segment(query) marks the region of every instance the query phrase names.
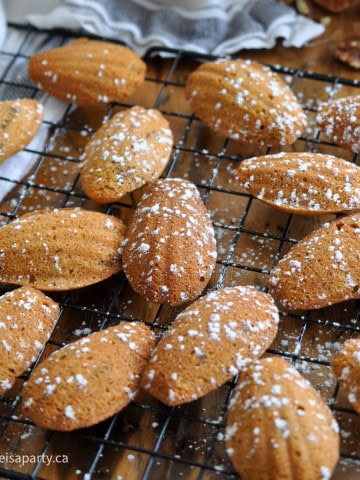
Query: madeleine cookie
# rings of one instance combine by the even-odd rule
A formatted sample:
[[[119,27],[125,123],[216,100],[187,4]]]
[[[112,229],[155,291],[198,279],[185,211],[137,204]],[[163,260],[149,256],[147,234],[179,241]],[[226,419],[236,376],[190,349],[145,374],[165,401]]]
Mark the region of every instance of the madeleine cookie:
[[[40,89],[63,101],[80,105],[93,105],[101,103],[120,102],[132,95],[144,81],[146,65],[137,54],[128,48],[114,43],[84,38],[80,38],[64,46],[38,53],[31,57],[28,64],[28,72],[30,79],[38,85]]]
[[[195,302],[179,314],[155,349],[142,375],[141,386],[164,403],[170,406],[182,404],[196,399],[219,387],[240,371],[252,360],[261,356],[271,344],[276,335],[279,318],[277,309],[271,297],[252,286],[237,286],[225,288],[209,293]]]
[[[243,188],[249,193],[264,202],[286,212],[307,215],[317,215],[329,213],[341,213],[360,209],[360,168],[343,159],[330,155],[315,153],[288,153],[282,152],[278,154],[251,158],[242,161],[236,173],[236,177]]]
[[[23,389],[22,411],[38,426],[55,430],[68,431],[94,425],[118,412],[133,400],[139,389],[140,375],[149,357],[155,342],[155,336],[146,324],[135,322],[107,328],[76,341],[54,352],[36,367]]]
[[[332,363],[332,367],[340,385],[346,394],[349,401],[357,412],[360,414],[360,338],[355,339],[350,339],[346,341],[341,349],[334,358]]]
[[[322,130],[323,135],[331,142],[343,148],[351,150],[356,153],[360,153],[360,95],[341,98],[328,103],[323,103],[319,108],[316,117],[317,124]]]
[[[1,350],[0,361],[0,395],[13,386],[16,377],[24,373],[29,366],[35,361],[51,334],[59,313],[59,305],[40,291],[30,287],[22,287],[6,293],[0,297],[0,346]]]
[[[184,179],[175,178],[171,179],[160,179],[145,188],[135,212],[134,217],[127,229],[123,252],[123,268],[132,288],[151,302],[159,304],[163,303],[175,306],[189,302],[197,298],[205,288],[214,270],[217,256],[214,230],[208,214],[195,185]]]
[[[18,99],[0,102],[0,164],[9,157],[25,148],[34,137],[41,125],[44,113],[43,107],[36,99]]]
[[[286,310],[303,310],[320,308],[347,300],[360,298],[360,255],[359,251],[360,231],[360,213],[342,217],[325,224],[307,236],[291,248],[289,252],[281,259],[276,267],[271,271],[268,283],[269,291],[277,302]]]
[[[185,89],[186,97],[193,112],[211,129],[220,134],[233,140],[262,146],[292,144],[301,135],[307,124],[306,116],[295,96],[280,76],[265,66],[248,60],[223,60],[201,64],[188,78]]]
[[[0,282],[19,285],[30,285],[43,290],[67,290],[82,287],[96,283],[109,277],[121,270],[121,246],[125,231],[125,225],[118,219],[112,216],[101,213],[77,209],[66,208],[51,210],[39,210],[24,215],[15,221],[0,228]]]
[[[100,203],[116,202],[127,193],[135,190],[155,180],[160,176],[168,161],[172,150],[173,138],[168,122],[159,111],[136,106],[116,114],[99,129],[92,137],[86,146],[83,158],[84,162],[82,169],[82,187],[88,197]]]
[[[339,431],[338,426],[330,410],[309,382],[298,371],[282,358],[271,357],[258,360],[249,365],[242,373],[231,400],[227,419],[225,440],[228,453],[235,469],[243,480],[261,479],[266,480],[276,479],[289,480],[322,480],[329,479],[339,459]]]

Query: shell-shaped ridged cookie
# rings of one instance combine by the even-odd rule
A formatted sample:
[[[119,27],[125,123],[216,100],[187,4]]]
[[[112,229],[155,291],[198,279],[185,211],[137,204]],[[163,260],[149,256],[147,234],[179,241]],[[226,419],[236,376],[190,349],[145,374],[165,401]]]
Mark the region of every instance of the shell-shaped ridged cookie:
[[[243,480],[259,479],[264,480],[329,480],[339,458],[339,439],[338,426],[330,410],[309,382],[288,362],[281,358],[271,357],[258,360],[251,364],[242,372],[230,404],[226,426],[226,448],[234,467]]]
[[[37,84],[44,91],[63,101],[80,105],[95,105],[101,103],[120,102],[132,95],[144,81],[146,66],[139,56],[127,47],[110,42],[80,38],[60,47],[37,53],[30,58],[28,65],[28,73],[31,80]]]
[[[286,310],[296,310],[317,309],[347,300],[360,298],[360,252],[359,248],[360,234],[360,213],[339,218],[325,224],[308,235],[291,248],[288,252],[271,271],[268,283],[269,291],[277,302]]]
[[[237,178],[243,188],[249,193],[264,202],[286,212],[307,215],[317,215],[331,213],[343,213],[360,209],[360,168],[343,159],[330,155],[318,153],[294,152],[287,153],[283,152],[277,154],[251,158],[242,161],[236,173]]]
[[[317,126],[321,127],[322,134],[331,142],[343,148],[351,150],[356,153],[360,153],[360,95],[340,98],[327,103],[321,104],[316,115]]]
[[[357,412],[360,414],[360,338],[346,340],[340,351],[335,356],[332,363],[333,372],[334,371],[341,388],[346,394],[349,401]]]
[[[50,429],[68,431],[94,425],[118,412],[133,400],[139,389],[140,375],[155,344],[155,337],[149,327],[139,321],[111,327],[89,335],[54,352],[37,366],[24,386],[22,393],[22,411],[38,426]]]
[[[31,287],[20,287],[4,294],[0,298],[0,395],[12,387],[16,377],[24,373],[29,366],[35,361],[51,334],[59,313],[59,305],[40,291]]]
[[[180,305],[196,299],[205,288],[214,270],[217,256],[214,230],[208,214],[195,185],[184,179],[174,178],[172,179],[160,179],[145,188],[132,220],[127,229],[123,252],[123,268],[132,288],[151,302],[158,304]]]
[[[278,311],[271,297],[252,286],[237,286],[224,288],[207,294],[196,301],[179,314],[155,349],[143,373],[141,385],[153,395],[164,403],[171,406],[182,404],[196,399],[219,387],[240,371],[255,358],[259,358],[271,344],[277,334]]]
[[[294,94],[278,74],[261,64],[247,60],[238,59],[236,60],[224,60],[202,64],[193,72],[189,76],[186,83],[185,91],[187,99],[192,110],[209,128],[224,136],[240,142],[263,146],[291,144],[301,135],[307,124],[306,116]]]
[[[17,99],[0,102],[0,163],[12,155],[24,149],[34,137],[41,125],[43,120],[44,112],[43,106],[35,99]]]
[[[145,109],[139,105],[116,114],[101,127],[92,137],[86,146],[83,159],[84,163],[82,167],[82,187],[88,197],[100,203],[109,203],[118,201],[127,193],[131,192],[159,178],[170,157],[173,143],[173,137],[167,121],[160,112],[154,109]]]
[[[108,278],[122,269],[121,260],[121,246],[125,232],[125,226],[122,221],[112,216],[97,212],[68,208],[50,210],[39,210],[23,215],[11,223],[0,228],[0,282],[19,285],[28,285],[44,290],[67,290],[87,286]]]

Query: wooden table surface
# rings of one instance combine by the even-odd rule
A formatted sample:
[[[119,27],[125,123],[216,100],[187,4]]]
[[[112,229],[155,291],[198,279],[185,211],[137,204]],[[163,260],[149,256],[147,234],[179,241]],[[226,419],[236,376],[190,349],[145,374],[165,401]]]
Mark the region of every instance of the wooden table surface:
[[[355,70],[341,63],[333,57],[333,51],[340,42],[353,35],[360,35],[360,2],[352,0],[353,6],[345,12],[332,14],[320,8],[312,7],[312,14],[314,18],[322,20],[326,22],[326,30],[323,35],[309,42],[309,44],[301,48],[285,48],[279,40],[275,48],[268,50],[244,50],[236,56],[243,57],[250,57],[261,62],[269,64],[280,64],[287,67],[298,68],[309,71],[331,75],[335,75],[351,79],[360,79],[360,70]]]
[[[321,36],[311,41],[305,46],[301,48],[286,48],[279,41],[275,48],[268,50],[253,50],[243,51],[239,53],[239,57],[249,56],[253,59],[266,63],[278,63],[284,66],[320,73],[331,75],[336,75],[347,78],[360,80],[360,70],[355,70],[333,58],[333,52],[339,43],[344,40],[353,35],[360,35],[360,1],[356,5],[353,1],[354,5],[348,10],[341,13],[330,13],[318,7],[313,7],[312,12],[313,18],[326,22],[326,30]]]

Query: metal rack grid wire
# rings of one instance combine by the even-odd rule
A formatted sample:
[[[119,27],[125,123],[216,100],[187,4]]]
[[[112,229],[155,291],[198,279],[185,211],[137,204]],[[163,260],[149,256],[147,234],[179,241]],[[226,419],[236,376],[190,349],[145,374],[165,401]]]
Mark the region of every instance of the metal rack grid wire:
[[[41,31],[10,24],[7,42],[0,53],[0,100],[22,97],[38,98],[45,106],[44,143],[24,149],[24,155],[32,159],[32,167],[22,179],[0,176],[0,182],[9,186],[9,192],[0,203],[0,224],[4,225],[26,212],[40,208],[79,207],[106,212],[128,221],[136,205],[138,193],[128,195],[119,203],[101,206],[87,199],[81,189],[79,166],[81,153],[90,135],[113,113],[136,104],[159,109],[168,120],[175,138],[172,156],[163,176],[188,178],[197,185],[214,224],[218,246],[217,267],[207,289],[240,284],[250,284],[266,290],[266,277],[282,255],[303,236],[333,216],[307,217],[286,214],[262,203],[243,192],[234,179],[235,170],[243,158],[279,151],[238,144],[211,133],[191,112],[184,96],[185,76],[202,61],[211,61],[216,57],[160,48],[150,49],[144,57],[148,67],[145,85],[131,98],[131,102],[85,109],[69,105],[60,105],[27,79],[26,64],[32,53],[67,43],[76,36],[64,31]],[[31,375],[31,370],[18,379],[14,387],[0,399],[0,477],[15,479],[160,479],[234,480],[238,478],[226,454],[224,443],[224,429],[227,410],[236,379],[198,400],[177,408],[169,408],[143,392],[125,409],[113,417],[91,428],[65,433],[40,429],[22,416],[20,408],[22,384]],[[296,366],[311,382],[331,408],[341,427],[341,458],[333,478],[360,479],[360,417],[355,413],[338,387],[330,366],[332,356],[347,338],[358,335],[360,330],[358,301],[350,301],[343,304],[299,315],[282,312],[278,334],[267,354],[283,356]],[[143,320],[160,336],[167,328],[180,309],[150,304],[132,291],[122,273],[99,284],[79,290],[50,295],[61,305],[61,313],[50,339],[35,365],[52,351],[92,331],[124,321]],[[271,67],[288,83],[301,102],[309,120],[309,128],[295,144],[282,150],[323,152],[340,156],[352,162],[360,161],[357,156],[324,140],[314,121],[319,103],[337,97],[360,94],[360,83],[351,80],[290,69],[277,65]],[[0,294],[10,287],[1,285]]]

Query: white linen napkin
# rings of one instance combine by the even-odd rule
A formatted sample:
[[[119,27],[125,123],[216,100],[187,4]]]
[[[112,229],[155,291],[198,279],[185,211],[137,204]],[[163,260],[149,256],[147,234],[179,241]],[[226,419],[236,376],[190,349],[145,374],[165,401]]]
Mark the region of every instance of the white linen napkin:
[[[2,1],[0,0],[0,48],[4,40],[6,33],[6,20],[5,13],[3,7]]]
[[[0,0],[0,79],[7,68],[6,54],[15,54],[27,32],[9,28],[6,36],[6,20],[15,23],[29,23],[39,28],[50,29],[60,27],[124,41],[141,56],[151,47],[162,47],[195,51],[201,53],[219,55],[228,55],[242,49],[257,48],[272,48],[280,37],[285,46],[301,47],[310,40],[322,34],[325,29],[322,25],[296,13],[294,9],[276,0],[75,0],[4,0]],[[15,155],[0,164],[0,202],[14,186],[14,182],[22,180],[33,167],[39,157],[36,151],[41,151],[46,140],[49,128],[49,122],[56,122],[60,120],[68,106],[40,92],[37,99],[44,104],[46,121],[26,150]],[[26,61],[20,59],[12,71],[13,78],[6,78],[20,84],[32,84],[27,76]],[[0,100],[15,98],[18,90],[6,85],[0,85]],[[5,53],[5,61],[2,61],[1,51]],[[48,48],[57,46],[49,41]],[[24,91],[19,91],[18,97],[24,96]],[[26,46],[36,51],[36,46]]]
[[[29,143],[25,150],[18,153],[10,157],[0,164],[0,201],[14,188],[15,182],[21,181],[30,171],[38,160],[39,156],[38,152],[42,152],[47,139],[51,125],[59,121],[70,106],[46,94],[39,93],[35,98],[44,105],[44,121],[33,140]],[[9,60],[19,52],[19,48],[23,44],[26,32],[9,28],[6,35],[0,50],[4,54],[0,56],[0,79],[5,75],[4,82],[0,83],[0,101],[26,97],[29,90],[23,87],[33,86],[27,74],[27,63],[26,59],[19,55],[16,61],[9,67]],[[40,46],[44,46],[44,40],[47,36],[40,35],[33,43],[27,42],[22,48],[21,53],[27,55],[37,50]],[[48,48],[56,47],[56,40],[48,43]]]
[[[65,0],[47,13],[27,15],[27,19],[34,25],[41,28],[67,27],[107,37],[121,39],[141,55],[151,47],[167,47],[217,55],[227,55],[246,48],[272,48],[278,38],[283,38],[285,45],[299,47],[324,32],[324,27],[308,18],[297,14],[294,9],[285,4],[275,0],[120,0]],[[14,0],[5,0],[13,5]]]

